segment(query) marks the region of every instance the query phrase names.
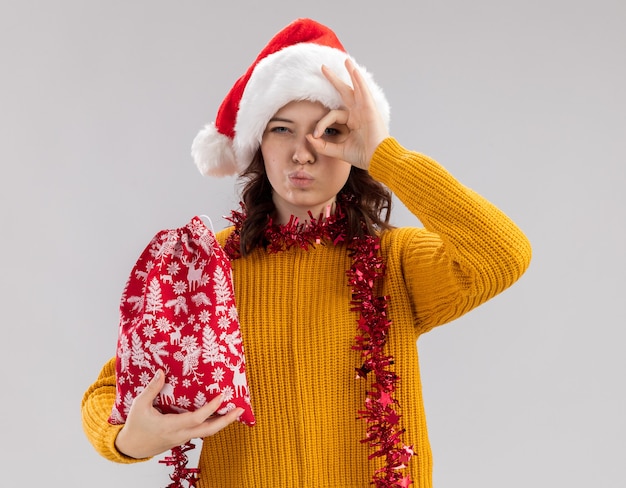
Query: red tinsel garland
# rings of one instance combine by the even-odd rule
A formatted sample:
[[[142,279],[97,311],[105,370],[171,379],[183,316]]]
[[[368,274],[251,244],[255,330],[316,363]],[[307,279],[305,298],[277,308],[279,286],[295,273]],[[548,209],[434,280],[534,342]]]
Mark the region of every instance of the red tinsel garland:
[[[359,418],[367,423],[366,436],[361,442],[367,443],[373,451],[368,459],[385,457],[385,466],[375,470],[371,483],[378,488],[407,487],[412,484],[411,478],[403,473],[414,453],[413,449],[402,442],[401,437],[404,432],[399,423],[401,417],[397,412],[398,401],[392,397],[399,378],[390,368],[394,362],[393,357],[388,355],[384,351],[391,322],[387,317],[387,297],[376,296],[376,283],[384,277],[385,268],[380,252],[380,240],[378,236],[367,235],[362,238],[355,238],[346,244],[353,261],[352,265],[346,273],[352,290],[352,310],[359,312],[358,329],[353,349],[361,352],[363,364],[357,371],[356,379],[365,378],[371,371],[374,376],[366,396],[364,409],[358,412]],[[286,225],[275,225],[270,221],[265,232],[268,252],[274,253],[296,247],[306,250],[317,244],[328,242],[336,245],[346,240],[347,220],[339,205],[334,214],[318,219],[312,217],[306,225],[301,225],[293,216]],[[240,257],[240,233],[246,213],[233,211],[229,220],[236,227],[223,248],[231,260]]]
[[[167,456],[158,462],[170,466],[174,466],[173,473],[169,476],[172,481],[166,488],[183,488],[183,482],[187,482],[187,487],[191,488],[195,487],[198,480],[199,468],[187,468],[188,456],[184,453],[196,447],[193,443],[188,442],[180,446],[177,446],[171,449],[171,456]]]

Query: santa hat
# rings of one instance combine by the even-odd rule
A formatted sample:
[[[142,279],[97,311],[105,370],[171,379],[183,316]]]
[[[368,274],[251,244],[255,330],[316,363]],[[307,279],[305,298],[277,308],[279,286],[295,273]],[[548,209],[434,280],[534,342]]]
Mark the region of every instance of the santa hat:
[[[297,19],[274,36],[260,53],[244,75],[240,77],[222,102],[214,122],[207,124],[197,135],[192,144],[191,154],[202,175],[223,176],[241,173],[250,163],[260,145],[262,136],[268,122],[277,111],[291,101],[306,100],[319,102],[331,110],[343,106],[341,96],[321,72],[321,66],[326,65],[345,82],[352,85],[344,63],[349,57],[365,79],[385,123],[389,124],[389,105],[382,90],[374,81],[370,73],[348,54],[333,31],[327,27],[310,19]]]

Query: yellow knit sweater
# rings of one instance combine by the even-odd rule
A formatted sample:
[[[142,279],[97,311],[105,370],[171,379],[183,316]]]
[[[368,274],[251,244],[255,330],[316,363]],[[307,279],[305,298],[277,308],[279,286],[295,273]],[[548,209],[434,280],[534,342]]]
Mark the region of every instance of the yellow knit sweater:
[[[270,255],[261,249],[233,262],[233,278],[245,347],[248,378],[257,425],[250,427],[237,423],[204,441],[200,460],[201,478],[199,488],[273,488],[277,487],[344,488],[369,486],[376,461],[368,461],[368,446],[359,442],[365,436],[365,425],[356,415],[363,405],[367,380],[355,380],[355,368],[361,366],[360,351],[353,351],[357,312],[350,312],[350,292],[345,273],[352,262],[344,247],[328,245],[305,251],[296,249]],[[398,400],[405,443],[415,447],[410,469],[415,488],[431,487],[432,461],[422,397],[416,339],[431,328],[454,320],[513,284],[528,267],[532,252],[527,238],[506,215],[473,191],[457,182],[442,166],[426,156],[406,150],[391,137],[380,145],[371,161],[370,174],[387,185],[425,227],[398,228],[382,234],[382,253],[387,266],[383,293],[390,296],[388,312],[392,322],[387,348],[395,359],[395,369],[400,379],[395,395]],[[115,462],[128,463],[136,461],[121,454],[113,444],[121,427],[106,422],[115,398],[115,359],[111,359],[103,368],[96,382],[86,391],[82,404],[83,428],[99,454]],[[217,233],[223,245],[230,229]]]

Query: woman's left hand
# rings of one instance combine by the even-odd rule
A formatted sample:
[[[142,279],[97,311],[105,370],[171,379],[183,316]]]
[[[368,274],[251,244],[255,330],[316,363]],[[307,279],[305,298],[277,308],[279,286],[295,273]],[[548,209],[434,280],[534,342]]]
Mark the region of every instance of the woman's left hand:
[[[352,62],[347,58],[345,65],[351,79],[353,88],[344,82],[326,66],[322,66],[322,71],[324,75],[339,93],[344,103],[344,108],[332,110],[317,123],[314,133],[307,136],[309,141],[316,151],[327,156],[341,159],[361,169],[368,170],[370,161],[378,145],[389,136],[388,130],[364,79]],[[328,141],[321,137],[327,128],[334,124],[345,125],[349,132],[346,138],[338,143]]]

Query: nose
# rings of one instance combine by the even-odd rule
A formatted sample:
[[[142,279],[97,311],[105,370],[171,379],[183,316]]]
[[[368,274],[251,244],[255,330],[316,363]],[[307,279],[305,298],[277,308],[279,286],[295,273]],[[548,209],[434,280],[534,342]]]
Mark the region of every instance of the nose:
[[[298,142],[294,148],[292,159],[294,163],[302,165],[307,164],[313,164],[316,159],[315,152],[310,144],[306,138],[302,137]]]

